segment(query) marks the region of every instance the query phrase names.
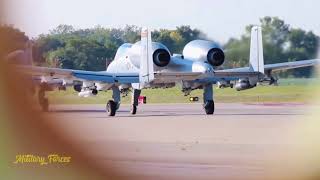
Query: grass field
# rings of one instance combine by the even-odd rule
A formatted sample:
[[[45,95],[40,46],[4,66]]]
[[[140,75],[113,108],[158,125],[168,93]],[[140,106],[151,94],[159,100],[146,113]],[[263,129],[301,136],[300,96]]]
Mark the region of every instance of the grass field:
[[[279,86],[259,86],[256,88],[239,92],[234,89],[215,89],[215,96],[216,102],[221,102],[225,103],[232,102],[248,102],[252,103],[273,102],[303,102],[301,103],[312,101],[313,97],[320,92],[320,79],[283,79],[279,81]],[[71,87],[66,91],[57,91],[49,92],[48,95],[51,103],[56,104],[105,104],[107,100],[111,99],[111,91],[105,92],[99,92],[98,96],[95,97],[83,98],[78,97],[77,93]],[[143,90],[142,95],[147,96],[147,103],[185,103],[189,102],[189,97],[185,97],[181,91],[181,87],[177,87],[169,89],[157,89]],[[199,97],[202,103],[202,90],[196,90],[191,93],[191,97]],[[125,104],[129,103],[131,98],[130,93],[129,96],[122,98],[122,103]]]

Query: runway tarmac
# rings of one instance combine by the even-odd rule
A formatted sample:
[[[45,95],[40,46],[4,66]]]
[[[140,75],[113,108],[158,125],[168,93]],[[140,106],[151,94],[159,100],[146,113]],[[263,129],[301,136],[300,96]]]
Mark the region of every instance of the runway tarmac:
[[[145,105],[139,106],[138,114],[134,116],[129,114],[130,109],[129,105],[122,105],[115,117],[108,117],[104,109],[104,105],[54,105],[49,115],[56,117],[49,122],[61,131],[61,129],[77,144],[81,147],[96,161],[103,166],[111,167],[114,171],[113,176],[120,179],[264,179],[268,177],[279,177],[283,174],[289,173],[295,176],[294,168],[304,171],[306,166],[290,167],[296,161],[292,159],[291,150],[299,150],[299,145],[292,136],[292,132],[308,116],[308,108],[318,109],[318,106],[288,103],[276,104],[247,104],[233,103],[221,104],[217,103],[214,116],[205,116],[201,104],[191,104]],[[288,167],[283,169],[279,167]]]

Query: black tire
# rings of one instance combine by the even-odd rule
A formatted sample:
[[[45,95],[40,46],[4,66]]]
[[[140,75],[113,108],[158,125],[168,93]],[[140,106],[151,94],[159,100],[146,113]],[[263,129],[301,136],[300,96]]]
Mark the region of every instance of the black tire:
[[[214,105],[214,101],[208,101],[204,104],[204,108],[207,115],[211,115],[214,114],[215,106]]]
[[[137,112],[137,106],[133,105],[132,106],[130,113],[133,115],[135,115]]]
[[[108,114],[108,116],[115,116],[117,107],[117,105],[114,101],[110,100],[110,102],[109,100],[106,106],[106,110]]]

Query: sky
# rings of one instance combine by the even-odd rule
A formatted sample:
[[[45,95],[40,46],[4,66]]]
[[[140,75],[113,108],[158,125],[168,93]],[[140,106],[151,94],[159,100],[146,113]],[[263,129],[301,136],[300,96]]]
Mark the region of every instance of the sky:
[[[247,24],[259,24],[259,18],[266,16],[277,16],[293,27],[314,31],[318,35],[320,35],[320,0],[158,0],[160,1],[152,0],[11,0],[6,3],[5,10],[7,23],[12,24],[24,31],[30,36],[35,37],[40,34],[48,33],[52,29],[56,27],[60,24],[67,24],[72,25],[76,28],[90,28],[99,25],[106,27],[124,27],[126,24],[159,29],[164,28],[173,29],[177,26],[182,25],[189,25],[193,28],[197,28],[203,31],[211,39],[224,43],[231,37],[238,38],[244,31]]]

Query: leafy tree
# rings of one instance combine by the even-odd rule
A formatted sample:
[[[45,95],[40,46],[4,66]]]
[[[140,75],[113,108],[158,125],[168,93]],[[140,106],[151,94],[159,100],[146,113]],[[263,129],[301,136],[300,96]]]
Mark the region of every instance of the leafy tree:
[[[172,39],[171,34],[172,31],[163,29],[162,29],[159,31],[154,32],[155,36],[156,37],[152,40],[154,41],[163,43],[171,52],[172,53],[177,52],[176,47],[175,41]]]
[[[51,31],[49,32],[52,34],[68,34],[74,32],[74,30],[75,30],[73,26],[69,25],[59,25],[58,27]]]
[[[56,50],[60,48],[65,46],[65,43],[61,40],[60,39],[49,36],[47,36],[41,35],[36,41],[33,48],[33,57],[34,61],[38,64],[44,63],[46,61],[45,56],[47,52]]]
[[[51,34],[42,35],[37,38],[34,53],[35,58],[38,63],[56,67],[56,66],[64,68],[72,68],[90,70],[105,70],[105,64],[110,62],[114,57],[118,47],[125,43],[125,42],[134,43],[140,40],[140,34],[141,28],[127,25],[124,29],[114,28],[104,28],[100,26],[90,29],[85,29],[75,30],[72,26],[66,25],[61,25],[49,32]],[[160,42],[167,46],[172,53],[181,53],[185,44],[192,40],[200,38],[199,35],[202,34],[199,30],[190,28],[190,26],[181,26],[174,30],[169,30],[163,29],[155,31],[153,34],[154,41]]]
[[[319,39],[313,32],[307,32],[301,29],[292,29],[288,37],[289,45],[286,53],[287,55],[287,59],[290,61],[302,60],[315,58],[317,54],[317,50]],[[308,77],[311,75],[313,68],[311,67],[305,67],[307,68],[302,68],[298,70],[290,70],[289,73],[296,77]]]
[[[199,39],[202,34],[199,29],[193,29],[189,26],[179,26],[176,31],[183,37],[184,41],[184,43],[187,43],[193,40],[198,39]]]
[[[140,34],[141,28],[139,28],[136,26],[131,26],[127,25],[123,30],[123,36],[122,40],[125,42],[132,43],[134,43],[140,40]]]
[[[276,17],[263,17],[260,21],[262,27],[263,35],[264,57],[266,65],[267,64],[277,63],[315,58],[316,54],[318,41],[318,37],[312,32],[306,32],[300,29],[292,28],[282,20]],[[244,35],[239,39],[230,39],[226,45],[225,44],[225,49],[227,49],[226,55],[227,59],[226,67],[237,67],[241,66],[248,65],[249,62],[250,32],[253,25],[246,26],[246,31]],[[300,69],[288,71],[280,73],[280,75],[286,77],[291,74],[297,77],[308,77],[311,73],[310,68],[303,68],[305,69]]]
[[[184,46],[188,43],[193,40],[200,39],[207,39],[204,33],[197,29],[193,29],[189,26],[180,26],[173,30],[162,29],[154,31],[152,35],[154,41],[163,43],[166,47],[167,46],[171,53],[178,53],[176,54],[182,53]]]
[[[226,59],[224,65],[224,67],[228,68],[232,68],[241,67],[248,65],[248,60],[250,45],[250,40],[248,36],[242,36],[241,40],[233,39],[233,38],[229,40],[229,42],[225,45],[224,49],[226,49],[225,54],[226,52]]]
[[[26,42],[30,39],[25,35],[26,34],[18,29],[17,29],[12,26],[8,25],[1,25],[0,23],[0,57],[1,59],[5,56],[11,52],[18,50],[24,49],[26,44]]]
[[[60,25],[48,34],[39,36],[35,41],[34,58],[39,64],[69,68],[89,70],[105,70],[106,63],[111,62],[116,54],[117,48],[125,42],[134,43],[140,40],[140,35],[141,27],[127,25],[123,28],[106,28],[99,26],[89,29],[81,29],[77,30],[68,25]],[[305,32],[304,30],[292,28],[282,20],[276,17],[263,17],[260,21],[263,31],[264,59],[266,64],[315,58],[316,54],[318,41],[319,38],[312,32]],[[172,30],[165,29],[155,30],[152,34],[153,40],[162,43],[167,46],[171,53],[182,53],[184,46],[189,42],[196,39],[208,39],[204,33],[197,29],[193,29],[189,26],[180,26]],[[245,32],[239,39],[232,38],[225,44],[226,54],[226,59],[225,68],[248,66],[250,43],[250,33],[252,25],[248,25]],[[302,70],[297,70],[281,73],[281,76],[286,76],[293,75],[297,77],[306,76],[310,76],[310,67]]]

